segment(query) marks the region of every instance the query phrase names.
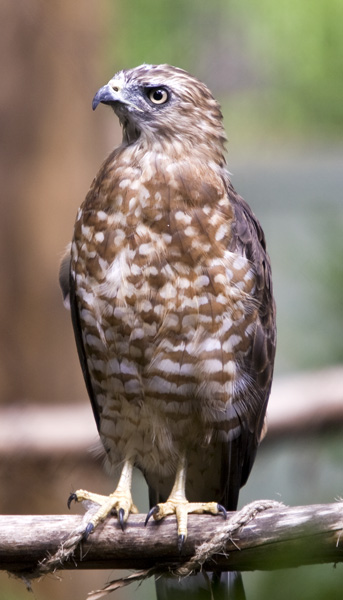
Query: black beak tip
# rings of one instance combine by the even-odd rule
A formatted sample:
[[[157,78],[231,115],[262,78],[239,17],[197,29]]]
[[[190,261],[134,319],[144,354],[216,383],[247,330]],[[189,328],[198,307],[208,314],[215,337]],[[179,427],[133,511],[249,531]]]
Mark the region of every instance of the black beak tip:
[[[100,103],[106,104],[110,105],[120,101],[117,90],[114,90],[108,83],[106,85],[99,89],[95,95],[92,102],[92,107],[94,111]]]
[[[101,101],[99,97],[99,90],[95,95],[92,101],[92,107],[93,111],[95,110]]]

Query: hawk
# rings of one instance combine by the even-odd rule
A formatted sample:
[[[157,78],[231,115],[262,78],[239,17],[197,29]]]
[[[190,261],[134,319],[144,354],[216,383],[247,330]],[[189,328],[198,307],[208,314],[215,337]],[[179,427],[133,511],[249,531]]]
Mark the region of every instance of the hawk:
[[[261,226],[246,202],[233,190],[224,156],[225,135],[220,107],[206,86],[184,70],[169,65],[144,65],[117,73],[94,97],[93,110],[101,103],[111,106],[124,129],[122,144],[104,161],[77,215],[72,243],[61,268],[61,283],[64,295],[69,298],[79,358],[99,433],[109,463],[122,469],[116,490],[108,498],[79,489],[69,500],[94,500],[100,508],[86,529],[86,536],[114,510],[122,529],[131,512],[137,512],[131,496],[132,467],[140,468],[149,486],[151,510],[148,516],[157,519],[176,513],[179,548],[187,535],[187,513],[204,511],[216,514],[236,509],[240,489],[247,481],[261,437],[273,373],[276,330],[270,264]]]

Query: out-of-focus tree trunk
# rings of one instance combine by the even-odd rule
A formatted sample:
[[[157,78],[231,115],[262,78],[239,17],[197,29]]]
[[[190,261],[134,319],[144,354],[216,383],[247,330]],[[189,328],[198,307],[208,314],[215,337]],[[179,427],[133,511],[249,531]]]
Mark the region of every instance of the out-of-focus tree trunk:
[[[54,0],[47,2],[43,0],[2,0],[0,4],[0,65],[1,75],[0,98],[0,173],[1,183],[0,226],[0,396],[1,402],[16,400],[70,400],[85,395],[72,335],[69,315],[64,310],[58,285],[58,268],[64,246],[71,238],[75,214],[102,159],[107,152],[104,129],[104,115],[100,112],[93,115],[91,109],[92,95],[109,75],[104,59],[105,49],[104,37],[105,3],[88,0]],[[117,134],[113,118],[113,145]]]
[[[92,113],[91,104],[93,94],[112,75],[110,61],[107,55],[107,0],[0,0],[0,266],[0,404],[19,403],[68,402],[80,399],[87,403],[87,396],[78,362],[69,314],[64,308],[58,282],[59,262],[65,246],[71,238],[75,215],[103,158],[118,141],[120,133],[111,111],[101,110]],[[0,513],[38,513],[64,512],[69,493],[80,485],[104,492],[112,490],[112,481],[103,475],[101,464],[94,465],[85,452],[83,465],[66,451],[56,460],[46,457],[37,461],[24,447],[22,456],[17,459],[10,454],[0,465],[1,485]],[[75,574],[60,581],[48,578],[35,585],[35,595],[41,599],[84,598],[89,590],[101,586],[104,580],[104,573]],[[2,574],[0,578],[0,597],[27,598],[24,584]],[[14,423],[11,434],[15,440],[21,435]],[[62,427],[53,422],[52,427]]]

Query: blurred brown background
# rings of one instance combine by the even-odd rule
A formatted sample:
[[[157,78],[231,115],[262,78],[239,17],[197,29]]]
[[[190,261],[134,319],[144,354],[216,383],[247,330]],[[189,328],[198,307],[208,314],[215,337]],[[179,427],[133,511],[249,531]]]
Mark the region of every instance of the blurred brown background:
[[[67,325],[58,287],[58,266],[64,247],[70,238],[77,208],[85,193],[105,149],[102,115],[93,120],[90,108],[92,92],[101,80],[101,73],[104,69],[103,20],[99,3],[85,2],[37,2],[30,0],[1,3],[1,63],[2,83],[0,92],[1,120],[1,267],[2,282],[1,296],[0,395],[8,401],[71,401],[83,393],[71,341],[70,329]]]
[[[119,69],[145,62],[169,62],[185,68],[207,82],[222,105],[229,139],[228,163],[236,187],[252,206],[265,230],[273,267],[278,313],[279,343],[276,375],[337,365],[343,362],[342,320],[343,184],[343,43],[342,39],[343,5],[339,0],[316,0],[302,3],[243,0],[188,1],[126,0],[0,0],[0,173],[1,179],[0,232],[0,407],[5,415],[14,408],[30,420],[30,406],[83,404],[88,407],[89,426],[97,436],[78,363],[69,315],[63,307],[58,281],[59,262],[66,244],[71,240],[74,217],[103,158],[120,140],[120,129],[114,116],[102,106],[93,114],[90,106],[94,92]],[[80,486],[104,493],[112,491],[113,485],[91,453],[70,448],[34,452],[24,443],[12,420],[11,433],[17,450],[0,454],[1,495],[0,510],[5,513],[64,513],[68,494]],[[334,429],[325,427],[306,437],[300,432],[291,440],[265,441],[242,501],[269,495],[294,504],[330,501],[342,493],[342,431],[339,421]],[[249,600],[278,597],[310,598],[340,598],[342,567],[328,568],[299,570],[289,578],[287,572],[268,575],[254,574],[245,577]],[[61,573],[62,581],[50,577],[34,585],[36,600],[83,599],[87,592],[105,583],[108,573]],[[23,585],[0,574],[0,600],[22,600],[30,598]],[[154,598],[151,583],[117,593],[116,598]],[[146,490],[139,475],[135,482],[142,512],[147,507]]]

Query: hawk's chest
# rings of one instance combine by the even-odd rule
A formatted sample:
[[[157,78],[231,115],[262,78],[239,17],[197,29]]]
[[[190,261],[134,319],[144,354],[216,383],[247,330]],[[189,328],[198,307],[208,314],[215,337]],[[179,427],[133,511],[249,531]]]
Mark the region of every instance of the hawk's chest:
[[[106,193],[107,204],[100,204],[101,190],[89,197],[79,211],[72,248],[72,274],[75,278],[76,294],[89,368],[95,380],[115,391],[119,379],[132,382],[126,388],[126,396],[156,395],[163,388],[162,381],[167,382],[163,393],[176,397],[198,393],[226,401],[230,395],[236,374],[236,355],[248,351],[254,316],[253,303],[254,273],[248,260],[227,250],[230,244],[233,213],[224,187],[196,181],[191,189],[184,178],[178,182],[175,174],[171,179],[129,182],[122,178],[109,197]]]

